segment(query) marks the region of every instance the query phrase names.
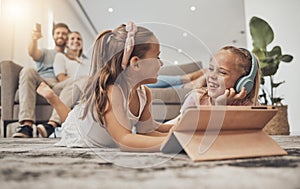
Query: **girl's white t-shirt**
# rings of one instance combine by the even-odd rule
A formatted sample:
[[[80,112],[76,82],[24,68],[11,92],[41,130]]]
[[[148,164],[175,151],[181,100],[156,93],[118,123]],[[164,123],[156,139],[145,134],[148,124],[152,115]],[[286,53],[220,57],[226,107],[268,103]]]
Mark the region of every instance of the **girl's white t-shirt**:
[[[106,129],[105,125],[101,125],[101,123],[94,120],[90,111],[87,113],[86,117],[81,119],[85,106],[84,102],[83,104],[79,104],[74,107],[68,115],[67,119],[62,125],[62,131],[61,140],[55,144],[56,146],[79,147],[117,147],[116,143],[115,143]],[[140,103],[140,108],[138,116],[134,116],[131,112],[128,112],[128,116],[132,126],[133,126],[139,121],[142,111],[143,111],[147,101],[147,97],[146,92],[144,86],[143,86],[137,91]],[[135,129],[140,133],[146,133],[155,130],[157,125],[140,125]],[[126,129],[130,130],[133,128],[128,128]]]

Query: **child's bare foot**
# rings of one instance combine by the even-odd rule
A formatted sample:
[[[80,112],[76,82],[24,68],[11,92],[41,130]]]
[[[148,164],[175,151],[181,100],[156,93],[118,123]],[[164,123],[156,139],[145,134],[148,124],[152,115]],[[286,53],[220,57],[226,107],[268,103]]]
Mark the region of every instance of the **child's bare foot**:
[[[54,92],[45,82],[41,82],[41,83],[37,89],[38,90],[36,90],[38,94],[42,96],[49,102],[51,102],[53,99],[54,98],[57,96]]]

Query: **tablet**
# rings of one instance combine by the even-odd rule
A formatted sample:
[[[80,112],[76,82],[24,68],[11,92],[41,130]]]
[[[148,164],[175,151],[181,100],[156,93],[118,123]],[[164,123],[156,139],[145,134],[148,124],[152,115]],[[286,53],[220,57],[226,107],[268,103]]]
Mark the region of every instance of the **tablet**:
[[[277,113],[277,109],[271,106],[201,106],[198,108],[193,108],[189,109],[185,112],[169,134],[167,139],[161,147],[161,151],[165,153],[178,153],[184,150],[190,158],[194,161],[216,160],[238,158],[257,157],[279,155],[285,155],[288,153],[280,147],[273,139],[263,132],[263,128],[273,117]]]
[[[276,108],[272,106],[201,106],[198,108],[191,108],[184,112],[181,118],[175,126],[174,131],[196,131],[222,130],[231,130],[254,129],[262,129],[272,118],[277,112]]]

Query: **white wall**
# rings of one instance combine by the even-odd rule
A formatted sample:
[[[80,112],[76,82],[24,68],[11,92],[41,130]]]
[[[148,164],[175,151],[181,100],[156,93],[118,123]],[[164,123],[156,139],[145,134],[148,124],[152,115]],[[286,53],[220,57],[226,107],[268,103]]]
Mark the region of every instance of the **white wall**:
[[[29,56],[27,51],[33,27],[36,22],[41,23],[42,27],[43,38],[39,40],[39,47],[50,48],[54,48],[51,31],[52,31],[52,20],[55,22],[64,22],[73,30],[79,31],[82,35],[84,43],[84,53],[89,54],[91,50],[90,48],[96,35],[93,33],[83,16],[74,11],[76,5],[75,1],[67,0],[1,0],[0,25],[1,29],[0,36],[0,61],[5,60],[12,60],[21,65],[26,66],[34,66],[33,62]],[[19,7],[17,13],[11,14],[10,6]]]
[[[284,80],[287,82],[278,87],[276,95],[284,98],[283,103],[288,105],[288,116],[292,134],[300,134],[300,123],[299,114],[300,102],[299,98],[300,90],[299,84],[300,80],[298,75],[300,71],[300,53],[299,49],[300,39],[300,1],[298,0],[245,0],[245,9],[247,29],[246,28],[247,36],[248,48],[252,49],[252,42],[248,25],[252,16],[257,16],[267,21],[271,26],[275,34],[275,39],[270,45],[270,47],[277,45],[281,46],[284,54],[290,54],[294,56],[294,60],[290,64],[281,63],[278,71],[275,77],[275,82]]]
[[[132,20],[138,25],[144,26],[153,31],[158,38],[161,45],[161,52],[160,56],[165,65],[178,63],[179,64],[195,61],[201,61],[207,65],[212,55],[223,46],[228,45],[234,45],[240,47],[246,47],[246,37],[243,31],[245,30],[244,15],[244,5],[243,0],[151,0],[79,0],[83,5],[98,31],[115,28],[121,24]],[[113,13],[108,11],[109,7],[113,9]],[[190,10],[192,6],[196,7],[194,11]]]

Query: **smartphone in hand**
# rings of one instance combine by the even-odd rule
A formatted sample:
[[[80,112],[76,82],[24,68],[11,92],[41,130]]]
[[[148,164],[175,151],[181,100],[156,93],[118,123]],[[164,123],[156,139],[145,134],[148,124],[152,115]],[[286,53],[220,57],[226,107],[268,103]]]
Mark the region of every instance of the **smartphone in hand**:
[[[41,33],[41,24],[39,23],[35,23],[35,29],[33,29],[37,32]]]

